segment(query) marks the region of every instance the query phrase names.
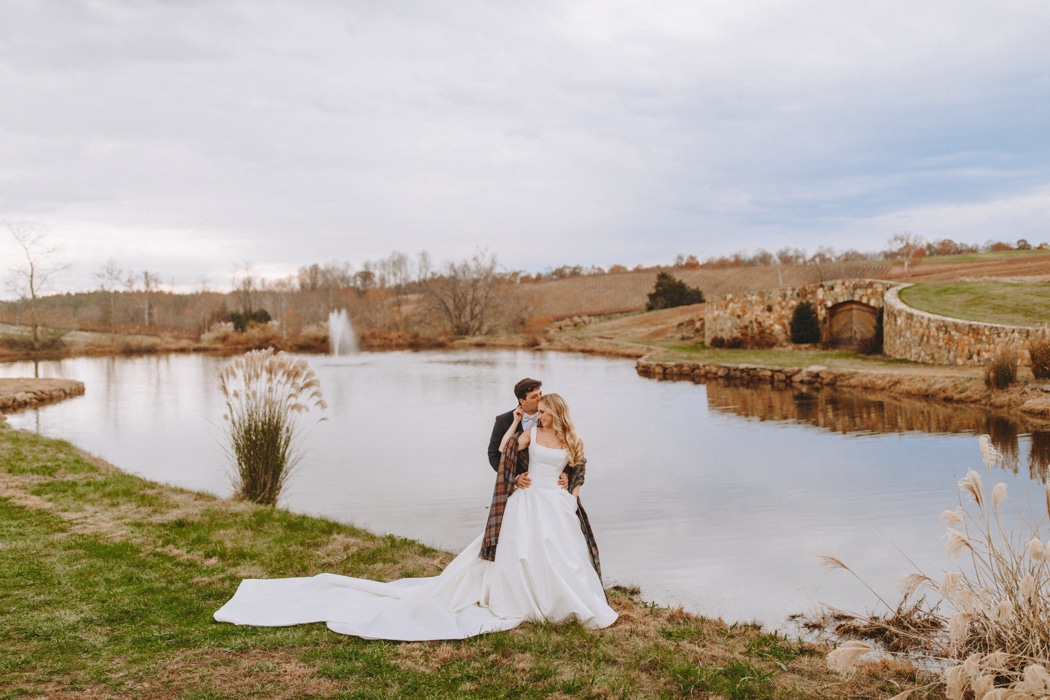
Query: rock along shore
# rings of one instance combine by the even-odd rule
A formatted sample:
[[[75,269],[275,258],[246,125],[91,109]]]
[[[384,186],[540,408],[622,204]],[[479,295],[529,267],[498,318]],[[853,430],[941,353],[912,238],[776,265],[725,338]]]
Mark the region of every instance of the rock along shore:
[[[653,379],[702,383],[717,381],[743,385],[769,385],[780,388],[801,387],[825,387],[879,393],[890,396],[918,398],[949,404],[965,404],[980,405],[1000,411],[1016,411],[1028,420],[1043,424],[1050,424],[1050,382],[1019,383],[1003,390],[988,389],[976,373],[939,372],[929,367],[920,372],[837,370],[821,366],[799,367],[773,367],[749,365],[727,365],[690,362],[655,362],[641,359],[636,362],[636,371],[641,376]]]
[[[840,373],[822,366],[800,367],[769,367],[743,364],[739,365],[720,365],[684,362],[655,362],[640,360],[635,364],[638,375],[650,378],[673,380],[690,380],[696,382],[703,382],[711,380],[724,380],[748,384],[772,384],[778,386],[788,386],[796,384],[822,386],[835,386],[839,380]]]
[[[83,383],[75,380],[56,378],[22,378],[12,379],[0,378],[0,414],[7,413],[49,403],[84,394],[85,388]]]

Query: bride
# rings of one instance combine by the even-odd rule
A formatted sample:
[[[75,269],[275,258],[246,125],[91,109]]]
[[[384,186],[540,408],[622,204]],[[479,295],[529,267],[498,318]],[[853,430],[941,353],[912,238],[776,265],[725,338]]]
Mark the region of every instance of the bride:
[[[288,579],[249,579],[242,581],[233,598],[213,615],[217,621],[243,625],[279,626],[323,621],[335,632],[371,639],[414,641],[463,638],[516,627],[525,620],[559,622],[574,618],[592,630],[610,626],[618,614],[610,607],[601,582],[598,550],[578,495],[586,473],[583,448],[564,400],[556,393],[543,396],[539,405],[539,425],[528,432],[519,432],[521,408],[501,442],[502,456],[485,531],[462,551],[438,576],[381,582],[330,574]],[[514,476],[518,460],[528,463],[529,486],[515,489]],[[558,478],[563,471],[569,475],[568,491],[559,486]]]

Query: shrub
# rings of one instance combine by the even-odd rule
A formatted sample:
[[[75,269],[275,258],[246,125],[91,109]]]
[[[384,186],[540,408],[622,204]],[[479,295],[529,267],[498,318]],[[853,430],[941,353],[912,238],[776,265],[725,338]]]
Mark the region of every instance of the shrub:
[[[270,315],[265,309],[261,309],[244,313],[238,312],[231,312],[228,316],[228,320],[238,332],[245,332],[252,324],[267,324],[272,320]]]
[[[1031,359],[1031,367],[1033,375],[1036,379],[1045,380],[1050,378],[1050,332],[1045,330],[1033,336],[1028,340],[1027,346]]]
[[[690,287],[684,282],[666,272],[661,271],[658,275],[653,290],[648,295],[647,311],[669,308],[686,305],[701,303],[705,301],[702,291],[696,287]]]
[[[43,332],[35,344],[30,335],[21,335],[7,334],[0,336],[0,347],[19,352],[53,353],[61,351],[66,346],[63,339],[64,333],[60,331],[52,330]]]
[[[812,303],[808,301],[802,301],[795,307],[790,324],[790,335],[792,343],[799,344],[819,343],[821,339],[821,329],[816,310]]]
[[[237,496],[260,504],[275,505],[288,477],[302,457],[297,444],[301,431],[300,417],[312,406],[321,409],[325,408],[318,380],[304,359],[292,359],[284,353],[268,349],[250,351],[224,368],[220,374],[220,387],[226,404],[225,429],[230,441],[229,453],[236,470],[235,492]]]
[[[525,324],[522,330],[522,334],[524,335],[529,346],[534,347],[541,345],[543,340],[547,338],[549,328],[554,322],[554,318],[548,315],[542,316],[535,316],[529,319]]]
[[[984,378],[986,386],[996,389],[1005,389],[1016,380],[1019,356],[1016,347],[1009,345],[998,348],[993,356],[991,361],[985,370]]]
[[[1046,519],[1031,520],[1022,516],[1019,532],[1006,529],[1002,512],[1008,500],[1006,485],[1001,483],[986,492],[979,473],[971,469],[959,483],[959,507],[941,514],[947,528],[945,549],[950,558],[968,560],[967,565],[946,573],[938,582],[918,571],[901,580],[902,603],[896,608],[909,614],[862,618],[883,637],[896,636],[910,640],[907,648],[926,657],[923,661],[943,670],[940,677],[947,698],[1046,697],[1050,682],[1050,606],[1046,597],[1050,582],[1050,545],[1038,531]],[[861,641],[847,641],[828,655],[828,667],[849,673],[863,655],[876,649]],[[988,472],[1004,459],[985,434],[978,439]],[[837,558],[824,556],[825,567],[853,572]],[[908,690],[897,697],[914,697]],[[1017,511],[1030,514],[1030,505]],[[1050,512],[1050,502],[1041,507]]]

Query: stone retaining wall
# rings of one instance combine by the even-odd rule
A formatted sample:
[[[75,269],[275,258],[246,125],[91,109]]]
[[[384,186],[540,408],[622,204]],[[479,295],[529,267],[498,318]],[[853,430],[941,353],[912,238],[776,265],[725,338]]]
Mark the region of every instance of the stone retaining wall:
[[[703,363],[669,362],[651,362],[643,359],[636,362],[636,370],[639,375],[650,378],[669,380],[689,380],[700,383],[712,380],[723,380],[745,384],[768,384],[778,386],[802,385],[833,386],[838,382],[838,373],[821,366],[786,368],[775,368],[746,365],[715,365]]]
[[[927,364],[954,365],[983,365],[990,361],[997,349],[1012,344],[1022,351],[1026,341],[1041,329],[966,321],[935,315],[909,307],[899,299],[899,289],[891,289],[885,294],[884,319],[884,354],[889,357],[914,361]]]
[[[714,338],[726,340],[740,338],[757,347],[790,344],[790,322],[798,303],[808,300],[813,304],[823,328],[827,325],[828,309],[842,302],[857,301],[876,308],[882,308],[884,295],[897,283],[868,279],[840,279],[794,288],[781,288],[726,295],[706,302],[705,311],[704,342],[710,347]]]

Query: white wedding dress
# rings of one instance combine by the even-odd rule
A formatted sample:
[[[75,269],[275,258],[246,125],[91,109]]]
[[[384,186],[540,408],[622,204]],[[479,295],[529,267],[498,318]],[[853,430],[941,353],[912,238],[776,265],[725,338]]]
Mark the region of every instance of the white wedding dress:
[[[484,633],[510,629],[526,620],[560,622],[574,617],[590,629],[609,627],[617,618],[617,613],[609,606],[599,577],[594,569],[576,511],[576,499],[556,483],[567,462],[566,450],[543,447],[536,442],[534,428],[529,448],[531,487],[514,491],[507,501],[494,563],[479,558],[483,534],[464,549],[437,577],[402,579],[386,583],[332,574],[283,579],[244,579],[232,599],[214,614],[215,620],[242,625],[281,626],[324,621],[335,632],[367,638],[410,641],[460,639]]]

